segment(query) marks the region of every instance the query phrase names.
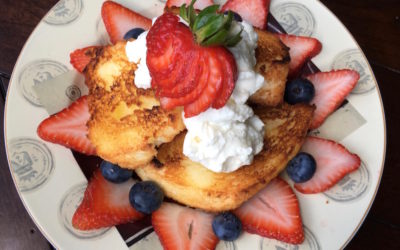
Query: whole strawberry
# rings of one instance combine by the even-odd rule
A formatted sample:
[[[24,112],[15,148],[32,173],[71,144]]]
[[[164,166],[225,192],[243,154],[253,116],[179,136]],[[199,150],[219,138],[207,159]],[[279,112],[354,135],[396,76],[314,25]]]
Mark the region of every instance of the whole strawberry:
[[[219,5],[211,5],[197,14],[193,7],[195,0],[187,8],[185,4],[180,7],[180,17],[187,22],[188,26],[182,23],[178,17],[170,13],[166,13],[157,19],[147,35],[147,63],[152,79],[152,87],[160,98],[161,106],[168,110],[180,106],[184,106],[185,118],[195,116],[211,107],[218,109],[225,105],[232,93],[237,77],[237,67],[233,55],[223,46],[233,46],[241,40],[241,31],[235,33],[230,30],[234,21],[232,11],[225,14],[218,13]]]

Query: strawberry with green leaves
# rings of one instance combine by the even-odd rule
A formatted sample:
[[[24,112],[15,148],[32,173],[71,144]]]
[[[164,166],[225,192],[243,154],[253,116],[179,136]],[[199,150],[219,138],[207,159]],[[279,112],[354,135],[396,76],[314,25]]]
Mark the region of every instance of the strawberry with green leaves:
[[[184,105],[185,117],[195,116],[211,107],[216,108],[221,108],[225,105],[233,91],[237,77],[237,67],[233,55],[223,46],[235,46],[241,39],[241,31],[234,33],[230,32],[233,20],[233,13],[224,14],[218,13],[219,5],[210,5],[197,14],[194,8],[194,1],[188,6],[182,5],[180,9],[180,16],[187,22],[188,26],[182,23],[178,17],[170,13],[166,13],[157,19],[147,36],[147,63],[152,79],[152,87],[160,98],[162,107],[167,110]]]

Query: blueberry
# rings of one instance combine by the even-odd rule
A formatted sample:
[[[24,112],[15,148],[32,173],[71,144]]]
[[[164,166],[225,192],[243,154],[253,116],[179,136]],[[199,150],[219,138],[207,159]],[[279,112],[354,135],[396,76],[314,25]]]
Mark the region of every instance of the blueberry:
[[[315,94],[315,90],[313,85],[309,80],[301,78],[297,78],[289,82],[286,86],[284,98],[286,102],[293,105],[293,104],[300,103],[308,103],[313,99]]]
[[[236,240],[239,236],[242,230],[242,224],[238,217],[232,213],[230,212],[226,212],[219,214],[213,218],[212,227],[215,234],[219,239],[226,241],[231,241]]]
[[[102,161],[100,165],[101,172],[104,178],[109,181],[115,183],[121,183],[126,181],[132,177],[132,175],[133,171],[131,170],[121,168],[118,166],[106,161]]]
[[[316,170],[316,162],[312,155],[302,152],[298,154],[288,163],[286,170],[290,178],[296,183],[300,183],[305,182],[311,179],[313,176]]]
[[[149,181],[142,181],[144,182],[139,182],[133,185],[129,193],[129,199],[131,204],[136,210],[145,214],[150,214],[155,211],[160,207],[162,203],[164,198],[164,194],[160,188],[155,182]]]
[[[145,30],[141,28],[134,28],[130,30],[124,35],[123,39],[128,40],[132,38],[136,39],[138,38],[140,34],[142,34]]]
[[[243,20],[241,16],[237,13],[233,11],[230,11],[233,13],[234,19],[238,22],[242,22]],[[225,11],[224,14],[227,15],[229,11]]]

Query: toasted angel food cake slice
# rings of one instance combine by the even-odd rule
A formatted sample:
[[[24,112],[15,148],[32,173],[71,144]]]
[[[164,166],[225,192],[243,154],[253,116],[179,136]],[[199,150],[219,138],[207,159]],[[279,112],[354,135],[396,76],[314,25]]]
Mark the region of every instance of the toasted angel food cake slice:
[[[133,169],[150,161],[157,153],[156,146],[170,141],[185,128],[181,116],[182,110],[176,109],[167,112],[161,108],[159,102],[152,89],[140,89],[135,86],[135,71],[138,66],[128,61],[125,50],[126,42],[120,42],[116,44],[95,49],[89,52],[93,58],[84,72],[89,90],[88,100],[91,117],[88,123],[89,132],[88,137],[96,148],[97,155],[105,160],[115,163],[122,167]]]
[[[167,196],[179,202],[189,206],[215,212],[235,209],[263,188],[285,168],[289,160],[297,154],[303,143],[312,119],[314,107],[303,104],[292,105],[284,104],[279,107],[273,108],[259,108],[254,111],[265,124],[264,148],[254,159],[252,164],[241,168],[231,173],[216,173],[209,170],[200,164],[192,161],[182,154],[182,150],[185,134],[183,132],[171,142],[161,146],[157,156],[157,160],[135,170],[138,175],[144,180],[153,180],[159,184]]]
[[[254,94],[250,97],[250,101],[253,103],[264,106],[276,106],[282,103],[288,74],[289,72],[289,65],[290,61],[289,50],[280,40],[277,36],[267,31],[255,29],[258,35],[258,39],[256,51],[256,62],[255,70],[265,78],[264,85]]]
[[[289,48],[282,43],[278,36],[268,31],[254,28],[258,35],[258,39],[256,51],[256,62],[255,71],[262,75],[265,79],[264,84],[257,92],[250,97],[250,101],[255,104],[263,106],[268,106],[273,107],[283,103],[283,98],[287,79],[289,71],[289,65],[290,61]],[[163,11],[173,13],[179,16],[179,8],[175,7],[167,8]]]

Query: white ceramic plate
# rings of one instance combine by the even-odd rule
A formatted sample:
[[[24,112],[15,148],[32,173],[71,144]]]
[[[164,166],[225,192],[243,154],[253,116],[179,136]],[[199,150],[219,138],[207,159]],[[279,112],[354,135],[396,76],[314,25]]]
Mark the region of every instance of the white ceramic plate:
[[[53,8],[32,33],[19,57],[10,82],[5,112],[5,134],[6,148],[11,171],[20,196],[27,210],[42,232],[57,249],[127,249],[126,244],[116,228],[86,232],[77,231],[71,227],[70,219],[81,198],[87,182],[70,150],[60,146],[42,141],[38,138],[36,131],[38,124],[48,116],[31,87],[72,69],[69,63],[69,53],[75,49],[107,41],[101,21],[100,12],[102,1],[84,0],[62,0]],[[383,169],[386,141],[384,113],[378,86],[367,60],[352,36],[336,17],[322,4],[316,0],[272,0],[271,12],[288,32],[301,35],[310,35],[319,39],[323,45],[323,51],[312,61],[323,71],[328,71],[334,68],[352,68],[359,71],[361,79],[356,89],[348,98],[349,102],[332,115],[322,128],[312,132],[319,136],[337,140],[362,158],[362,169],[344,178],[339,184],[324,194],[308,195],[296,193],[299,199],[306,235],[306,239],[299,249],[337,249],[345,246],[354,235],[369,211],[378,188]],[[217,249],[274,249],[279,246],[289,250],[295,247],[274,240],[264,239],[255,235],[244,234],[234,243],[220,243]],[[164,6],[163,1],[152,0],[144,1],[124,0],[119,2],[148,17],[161,14]],[[133,249],[157,249],[162,248],[153,232],[129,247]],[[79,91],[67,88],[65,93],[71,98],[79,97]]]

